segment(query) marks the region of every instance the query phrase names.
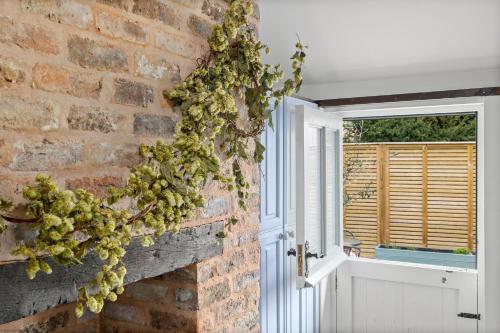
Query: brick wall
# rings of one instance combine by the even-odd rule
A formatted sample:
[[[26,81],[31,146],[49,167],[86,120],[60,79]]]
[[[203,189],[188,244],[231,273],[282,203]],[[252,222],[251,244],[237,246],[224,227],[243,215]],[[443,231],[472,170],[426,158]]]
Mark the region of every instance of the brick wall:
[[[152,143],[159,138],[169,141],[179,115],[162,98],[161,93],[186,76],[195,65],[195,60],[207,50],[205,39],[210,33],[212,24],[222,19],[225,2],[216,0],[0,0],[0,163],[0,194],[20,200],[20,186],[32,181],[37,173],[42,171],[51,174],[62,187],[73,188],[83,187],[102,197],[107,186],[124,184],[130,167],[137,162],[137,149],[140,142]],[[238,210],[235,198],[214,184],[208,184],[206,190],[208,202],[197,219],[186,223],[186,227],[223,219],[233,215],[240,216],[241,223],[233,228],[224,242],[224,255],[156,278],[146,280],[127,286],[125,294],[114,304],[107,304],[101,316],[88,315],[78,320],[74,317],[72,303],[0,327],[1,332],[258,332],[259,259],[258,240],[258,168],[249,164],[244,170],[253,181],[253,194],[249,212],[244,214]],[[0,236],[0,263],[15,259],[8,253],[15,242],[30,233],[24,226],[12,226],[5,235]],[[253,19],[258,24],[258,9]]]

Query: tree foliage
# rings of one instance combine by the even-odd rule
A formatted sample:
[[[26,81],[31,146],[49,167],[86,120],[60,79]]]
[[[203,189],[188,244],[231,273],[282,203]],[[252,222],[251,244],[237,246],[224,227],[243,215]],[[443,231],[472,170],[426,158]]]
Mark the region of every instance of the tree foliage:
[[[346,122],[346,132],[344,136],[344,141],[349,143],[366,142],[428,142],[441,141],[445,142],[466,141],[474,141],[476,133],[476,119],[474,114],[466,115],[426,116],[412,117],[406,117],[379,119],[372,119],[354,120]]]
[[[225,14],[223,23],[214,26],[209,42],[210,50],[186,79],[171,91],[164,92],[164,96],[178,109],[182,117],[176,126],[173,142],[169,145],[160,141],[153,145],[141,145],[140,151],[143,161],[131,170],[126,187],[110,188],[108,198],[100,199],[83,189],[73,191],[60,189],[50,176],[42,174],[37,176],[35,182],[23,188],[23,197],[28,201],[26,213],[27,219],[10,216],[8,212],[11,202],[0,198],[0,210],[4,219],[14,223],[30,223],[37,232],[36,240],[23,242],[12,253],[28,258],[27,273],[31,280],[41,271],[50,274],[51,268],[45,257],[50,257],[62,265],[80,264],[89,251],[96,251],[102,261],[101,269],[89,284],[79,287],[76,314],[81,317],[85,306],[93,312],[100,312],[105,300],[114,301],[123,290],[123,282],[126,272],[122,260],[133,235],[140,235],[142,246],[151,246],[155,239],[167,231],[177,232],[182,221],[194,218],[196,209],[205,205],[201,189],[209,179],[217,180],[228,190],[237,192],[240,208],[246,209],[249,185],[242,170],[243,163],[250,161],[262,162],[264,147],[258,140],[266,122],[271,122],[271,111],[283,97],[299,90],[302,82],[301,68],[305,58],[304,48],[299,41],[292,57],[293,78],[286,80],[280,88],[272,88],[284,76],[280,67],[261,63],[261,52],[268,48],[259,41],[248,19],[252,12],[252,4],[242,0],[233,0]],[[129,199],[136,203],[136,212],[117,208],[114,204],[123,199]],[[237,107],[237,99],[242,99],[248,116],[243,120]],[[225,174],[221,166],[221,159],[232,167],[231,174]],[[0,223],[0,230],[5,229],[5,224]],[[234,217],[229,220],[234,223]]]

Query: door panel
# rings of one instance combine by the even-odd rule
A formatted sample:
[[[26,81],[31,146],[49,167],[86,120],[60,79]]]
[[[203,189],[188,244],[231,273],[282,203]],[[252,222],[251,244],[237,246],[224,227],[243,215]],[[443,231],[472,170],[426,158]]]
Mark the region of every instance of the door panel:
[[[262,142],[265,147],[264,159],[261,165],[261,202],[260,206],[261,218],[261,225],[260,232],[262,233],[277,229],[282,232],[284,220],[283,215],[283,132],[283,103],[280,103],[277,110],[273,114],[273,129],[267,125],[262,137]]]
[[[338,314],[339,332],[434,332],[450,333],[455,332],[477,332],[477,320],[461,318],[456,315],[461,312],[477,313],[477,273],[473,271],[437,267],[371,260],[356,259],[349,261],[340,267],[338,277]]]
[[[260,263],[260,319],[261,333],[285,333],[285,313],[286,301],[284,283],[285,278],[284,257],[284,245],[283,189],[283,104],[280,103],[278,109],[273,112],[273,120],[274,128],[267,126],[261,140],[266,148],[264,159],[261,164],[260,209],[260,252],[261,256]]]
[[[261,307],[260,311],[261,315],[261,332],[265,333],[285,332],[284,315],[285,299],[283,261],[283,249],[284,241],[280,235],[275,233],[269,233],[260,239],[261,257],[261,271],[260,275],[261,297]]]

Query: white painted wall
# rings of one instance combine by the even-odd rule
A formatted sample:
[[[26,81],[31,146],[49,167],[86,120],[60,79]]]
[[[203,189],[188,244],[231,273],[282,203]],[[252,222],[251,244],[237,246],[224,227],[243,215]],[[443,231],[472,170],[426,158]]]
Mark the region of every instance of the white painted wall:
[[[500,0],[495,0],[345,0],[260,0],[261,13],[260,36],[270,46],[271,52],[266,61],[288,65],[298,33],[302,42],[308,45],[306,64],[303,72],[305,85],[341,83],[337,89],[342,90],[344,85],[354,85],[358,82],[382,80],[384,88],[389,88],[386,79],[397,82],[400,78],[440,74],[444,77],[461,73],[482,70],[500,69]],[[330,99],[338,96],[336,90],[329,90]],[[310,90],[306,87],[304,96],[308,97]],[[356,96],[365,96],[358,90]],[[469,81],[469,87],[475,86]]]
[[[486,256],[485,260],[486,280],[485,288],[486,312],[485,321],[486,333],[500,332],[500,96],[488,97],[484,98],[485,108],[485,234]]]

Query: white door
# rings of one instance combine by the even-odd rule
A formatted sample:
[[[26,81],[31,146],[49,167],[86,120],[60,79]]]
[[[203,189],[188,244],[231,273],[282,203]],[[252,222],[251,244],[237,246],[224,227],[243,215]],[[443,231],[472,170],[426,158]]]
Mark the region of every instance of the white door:
[[[288,97],[285,101],[285,193],[286,231],[285,236],[288,245],[286,249],[288,258],[285,263],[285,268],[288,272],[286,283],[286,296],[287,300],[286,317],[287,332],[307,333],[320,332],[320,290],[319,281],[333,270],[346,258],[341,250],[342,232],[341,213],[342,205],[339,193],[341,178],[341,122],[338,117],[324,113],[311,103]],[[326,179],[324,185],[321,179]]]
[[[348,260],[338,271],[337,282],[337,332],[357,332],[372,333],[385,332],[389,333],[410,332],[448,333],[457,332],[477,332],[478,321],[474,318],[467,318],[466,313],[477,314],[477,272],[469,270],[434,266],[365,259]]]
[[[285,283],[286,271],[284,267],[284,224],[283,191],[283,152],[283,102],[278,107],[273,113],[273,129],[267,125],[261,139],[266,148],[263,162],[261,163],[260,210],[260,230],[259,234],[260,246],[260,325],[262,333],[285,333],[285,309],[286,305],[285,292]]]
[[[285,260],[286,282],[285,280],[286,298],[286,333],[308,333],[319,332],[319,288],[297,288],[297,267],[296,246],[296,236],[297,232],[296,223],[297,208],[296,199],[297,190],[296,185],[296,140],[297,114],[305,106],[311,109],[317,108],[315,104],[289,97],[285,99],[285,112],[284,116],[285,122],[285,177],[284,185],[285,199],[285,231],[286,245],[285,249],[286,255]]]

